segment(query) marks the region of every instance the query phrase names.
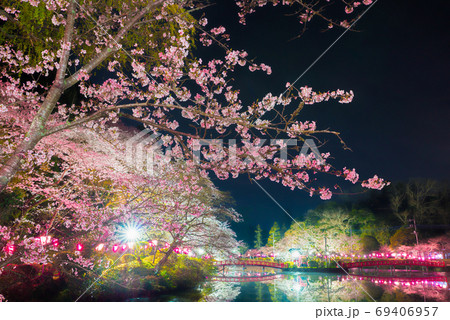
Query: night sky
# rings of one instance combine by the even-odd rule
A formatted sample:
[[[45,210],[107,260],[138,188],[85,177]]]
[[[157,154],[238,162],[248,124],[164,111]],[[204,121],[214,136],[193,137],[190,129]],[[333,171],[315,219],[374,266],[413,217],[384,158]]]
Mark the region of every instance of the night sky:
[[[320,147],[320,152],[330,152],[334,158],[330,163],[337,168],[356,168],[362,178],[369,178],[376,174],[390,181],[404,181],[414,178],[428,178],[440,180],[448,180],[450,173],[448,169],[450,152],[448,123],[450,116],[448,92],[449,86],[449,26],[447,17],[450,7],[448,1],[379,0],[355,26],[360,32],[347,32],[296,85],[297,88],[306,85],[317,91],[341,89],[354,91],[355,97],[351,104],[329,102],[306,106],[300,115],[301,120],[316,120],[319,128],[328,128],[341,132],[343,138],[352,151],[343,150],[338,140],[329,135],[327,145]],[[343,29],[321,32],[325,24],[314,26],[298,39],[292,40],[301,31],[301,26],[295,17],[285,15],[291,12],[289,8],[266,6],[248,17],[246,27],[237,23],[237,8],[232,1],[215,1],[214,5],[205,10],[210,22],[209,27],[225,26],[232,39],[229,43],[233,49],[246,49],[250,57],[272,66],[273,74],[267,77],[261,73],[239,72],[235,78],[235,87],[241,88],[241,98],[245,104],[262,97],[268,92],[278,95],[284,91],[286,82],[292,82],[342,33]],[[291,219],[253,183],[246,177],[224,181],[213,180],[220,189],[231,193],[236,202],[235,209],[243,215],[244,223],[232,224],[239,237],[252,245],[255,226],[259,223],[267,233],[274,221],[291,225]],[[261,183],[292,216],[301,218],[306,211],[324,202],[316,196],[311,199],[305,191],[292,191],[268,180]],[[348,191],[355,191],[350,184],[340,183]],[[339,201],[339,195],[332,198]]]

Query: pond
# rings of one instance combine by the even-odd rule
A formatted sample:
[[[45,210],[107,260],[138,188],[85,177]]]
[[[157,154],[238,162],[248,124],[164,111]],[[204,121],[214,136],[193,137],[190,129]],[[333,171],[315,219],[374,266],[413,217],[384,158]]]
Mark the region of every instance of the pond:
[[[376,273],[370,270],[365,270],[357,275],[344,275],[309,273],[289,272],[276,273],[247,272],[243,273],[237,270],[232,270],[212,279],[205,284],[204,291],[207,296],[203,299],[207,301],[264,302],[283,302],[294,301],[317,302],[378,301],[389,302],[400,301],[404,302],[423,301],[450,301],[450,292],[447,280],[450,274],[440,273],[424,273],[416,271],[405,272],[404,270],[397,270],[392,273]]]

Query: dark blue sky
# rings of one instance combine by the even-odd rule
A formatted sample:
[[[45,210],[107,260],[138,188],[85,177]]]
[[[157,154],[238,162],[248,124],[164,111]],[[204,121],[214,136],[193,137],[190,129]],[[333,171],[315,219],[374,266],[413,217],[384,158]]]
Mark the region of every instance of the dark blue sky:
[[[295,86],[299,87],[307,85],[318,91],[341,89],[354,90],[355,98],[352,104],[322,103],[304,108],[300,116],[302,120],[316,120],[319,128],[329,128],[341,132],[342,136],[352,151],[344,151],[337,140],[330,136],[328,143],[320,148],[321,152],[331,152],[335,159],[330,162],[337,168],[355,167],[362,177],[367,178],[376,174],[391,181],[402,181],[418,177],[442,180],[449,178],[450,138],[448,122],[450,118],[449,101],[449,25],[447,15],[450,8],[448,1],[379,0],[355,26],[360,32],[347,32]],[[217,1],[215,5],[206,10],[212,28],[222,24],[232,36],[231,46],[236,49],[246,49],[251,57],[270,65],[273,71],[272,76],[265,76],[260,73],[240,72],[236,77],[236,87],[240,87],[243,101],[248,103],[263,96],[267,92],[278,94],[284,91],[286,82],[292,82],[342,33],[342,29],[322,33],[319,29],[311,28],[300,39],[289,41],[299,33],[300,26],[295,17],[286,16],[288,8],[270,6],[258,10],[248,18],[247,27],[237,23],[237,9],[232,1]],[[230,191],[236,202],[236,208],[244,217],[245,222],[233,226],[239,237],[248,242],[252,241],[254,227],[259,223],[267,230],[274,221],[284,222],[289,226],[291,220],[253,183],[244,177],[223,182],[214,180],[220,189]],[[274,183],[263,182],[263,186],[294,216],[301,216],[305,211],[318,205],[322,201],[301,191],[291,191]]]

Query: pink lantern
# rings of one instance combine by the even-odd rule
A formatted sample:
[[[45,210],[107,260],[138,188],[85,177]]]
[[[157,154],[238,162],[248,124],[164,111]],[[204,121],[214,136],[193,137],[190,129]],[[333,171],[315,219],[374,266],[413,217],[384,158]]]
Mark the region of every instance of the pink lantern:
[[[112,251],[114,252],[117,252],[119,248],[119,245],[115,245],[112,247]]]
[[[15,250],[15,246],[13,245],[7,245],[5,249],[5,250],[7,253],[12,255],[13,254]]]
[[[124,246],[123,244],[121,248],[123,252],[124,251],[127,249],[127,245],[125,243]]]
[[[80,243],[76,244],[76,251],[82,252],[81,251],[83,250],[84,246]]]
[[[49,244],[51,241],[51,236],[42,236],[39,238],[42,245]]]

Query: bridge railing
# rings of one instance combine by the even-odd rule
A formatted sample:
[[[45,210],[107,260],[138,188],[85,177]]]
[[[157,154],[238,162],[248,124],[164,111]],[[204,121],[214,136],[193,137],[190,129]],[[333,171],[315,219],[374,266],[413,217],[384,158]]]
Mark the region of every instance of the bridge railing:
[[[414,266],[437,267],[445,267],[445,261],[434,261],[412,260],[368,260],[370,261],[348,262],[341,262],[340,265],[344,268],[355,268],[369,266],[382,266],[386,265],[393,266]]]
[[[287,264],[283,263],[273,262],[269,261],[251,260],[226,260],[222,261],[213,261],[213,265],[219,266],[234,265],[255,266],[269,267],[280,268],[285,268]]]

